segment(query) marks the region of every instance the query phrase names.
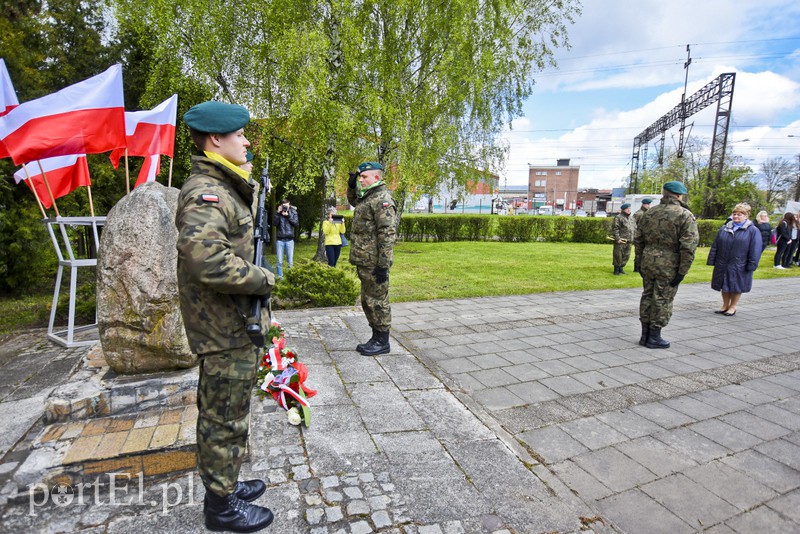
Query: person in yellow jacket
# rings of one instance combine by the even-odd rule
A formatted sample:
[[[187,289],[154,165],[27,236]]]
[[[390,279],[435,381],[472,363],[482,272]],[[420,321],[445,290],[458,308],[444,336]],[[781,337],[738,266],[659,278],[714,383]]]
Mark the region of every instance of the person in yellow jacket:
[[[338,261],[343,243],[342,242],[342,235],[346,230],[343,217],[337,215],[337,211],[335,207],[328,208],[327,218],[322,225],[322,229],[324,236],[324,241],[328,265],[334,268]]]

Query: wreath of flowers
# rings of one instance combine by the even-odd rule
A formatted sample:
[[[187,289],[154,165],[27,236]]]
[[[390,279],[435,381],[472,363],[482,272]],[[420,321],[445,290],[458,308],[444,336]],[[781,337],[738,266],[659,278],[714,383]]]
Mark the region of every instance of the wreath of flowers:
[[[257,371],[257,383],[259,395],[262,399],[270,395],[287,411],[288,421],[294,425],[299,425],[302,421],[308,428],[311,418],[311,413],[308,399],[314,396],[318,392],[304,385],[309,373],[306,366],[299,362],[295,351],[286,348],[285,333],[279,322],[273,320],[268,331],[268,338],[272,338],[272,345],[262,358]]]

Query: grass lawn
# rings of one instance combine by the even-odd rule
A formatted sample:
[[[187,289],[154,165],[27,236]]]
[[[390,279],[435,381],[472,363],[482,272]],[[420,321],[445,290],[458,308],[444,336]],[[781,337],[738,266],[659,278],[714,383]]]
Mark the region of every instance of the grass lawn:
[[[391,272],[390,298],[393,302],[534,293],[539,292],[586,290],[613,288],[641,287],[641,279],[633,270],[632,258],[626,268],[628,276],[613,276],[612,245],[606,244],[554,243],[452,242],[434,243],[400,242],[395,245],[395,262]],[[46,326],[52,294],[51,290],[15,299],[7,297],[0,298],[0,335],[32,326]],[[698,248],[694,263],[684,283],[710,283],[712,267],[705,265],[709,248]],[[756,279],[800,276],[800,267],[785,271],[772,269],[774,246],[765,251],[755,275]],[[295,261],[313,257],[316,250],[316,239],[296,241]],[[339,265],[346,265],[349,250],[344,248]],[[274,264],[276,256],[268,255],[269,260]]]

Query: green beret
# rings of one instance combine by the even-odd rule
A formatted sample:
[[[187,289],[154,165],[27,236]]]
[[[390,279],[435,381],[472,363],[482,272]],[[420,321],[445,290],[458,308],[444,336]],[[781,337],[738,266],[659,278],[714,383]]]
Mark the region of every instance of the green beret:
[[[676,194],[687,194],[688,191],[683,183],[679,181],[670,181],[663,184],[663,189]]]
[[[624,210],[631,207],[631,204],[629,203],[626,203],[622,204],[620,209],[623,210]]]
[[[383,166],[379,163],[375,162],[362,162],[358,167],[359,173],[370,170],[384,170]]]
[[[254,158],[254,157],[253,153],[248,150],[246,153],[246,162],[251,162]]]
[[[641,204],[650,204],[652,203],[652,199],[650,198],[644,198],[643,200],[642,198]]]
[[[191,107],[183,116],[184,122],[192,129],[205,133],[226,134],[239,130],[248,124],[250,119],[249,112],[243,106],[215,101],[208,101]]]

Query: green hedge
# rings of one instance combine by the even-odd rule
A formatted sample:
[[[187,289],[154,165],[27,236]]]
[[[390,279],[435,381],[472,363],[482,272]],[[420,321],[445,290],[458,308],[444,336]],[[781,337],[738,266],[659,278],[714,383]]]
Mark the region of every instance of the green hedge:
[[[521,215],[511,216],[485,215],[435,214],[403,214],[398,229],[398,237],[405,241],[419,242],[442,241],[487,241],[524,242],[541,241],[552,242],[613,243],[606,238],[612,233],[613,218],[576,217],[562,216],[537,216]],[[700,246],[710,246],[719,228],[725,222],[721,220],[697,220],[700,237]],[[352,215],[346,215],[346,227],[351,229]]]

